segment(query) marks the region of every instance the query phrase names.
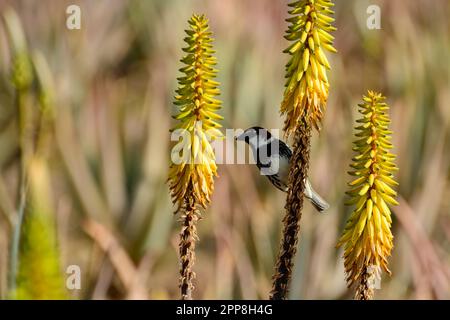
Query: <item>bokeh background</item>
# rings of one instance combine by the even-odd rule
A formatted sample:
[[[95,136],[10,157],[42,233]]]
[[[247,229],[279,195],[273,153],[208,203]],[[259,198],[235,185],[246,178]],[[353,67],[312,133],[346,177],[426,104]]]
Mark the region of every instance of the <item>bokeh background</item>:
[[[283,92],[284,66],[288,57],[281,52],[288,44],[283,37],[287,24],[287,0],[186,0],[4,1],[0,2],[0,12],[11,6],[20,17],[29,51],[41,53],[47,62],[53,82],[55,120],[46,158],[50,178],[51,206],[57,228],[58,249],[63,273],[70,264],[81,268],[81,289],[68,291],[73,299],[177,299],[179,217],[174,216],[166,182],[170,151],[169,130],[174,109],[172,104],[187,21],[192,13],[206,13],[215,38],[225,128],[245,128],[255,125],[280,129],[283,124],[278,112]],[[394,151],[398,156],[399,206],[393,209],[394,250],[390,262],[392,276],[383,275],[381,287],[375,294],[378,299],[450,299],[450,22],[450,2],[446,0],[347,0],[336,1],[335,46],[339,53],[331,55],[330,92],[327,113],[321,133],[313,138],[310,175],[314,186],[332,205],[327,215],[318,215],[308,203],[302,216],[300,240],[290,294],[291,299],[349,299],[352,295],[344,281],[342,253],[335,245],[350,211],[344,204],[349,177],[346,172],[352,156],[351,145],[353,128],[362,95],[370,88],[384,93],[391,108]],[[212,204],[199,223],[199,241],[197,249],[195,297],[201,299],[267,299],[279,243],[285,195],[275,189],[251,165],[221,165]],[[2,299],[8,296],[8,274],[12,229],[16,217],[19,163],[18,150],[17,111],[14,107],[14,89],[11,85],[11,47],[3,20],[0,27],[0,290]],[[80,5],[82,15],[81,30],[69,30],[65,27],[66,7],[71,4]],[[366,28],[367,8],[371,3],[381,7],[381,31]]]

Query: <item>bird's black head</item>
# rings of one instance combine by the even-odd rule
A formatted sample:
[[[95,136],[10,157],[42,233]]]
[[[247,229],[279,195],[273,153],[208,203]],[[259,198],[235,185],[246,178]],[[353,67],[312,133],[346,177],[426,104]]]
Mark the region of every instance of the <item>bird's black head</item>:
[[[247,129],[241,134],[235,137],[236,140],[241,141],[245,141],[246,143],[250,143],[250,141],[258,139],[259,140],[267,140],[271,138],[272,136],[270,132],[266,129],[258,126],[254,126]]]

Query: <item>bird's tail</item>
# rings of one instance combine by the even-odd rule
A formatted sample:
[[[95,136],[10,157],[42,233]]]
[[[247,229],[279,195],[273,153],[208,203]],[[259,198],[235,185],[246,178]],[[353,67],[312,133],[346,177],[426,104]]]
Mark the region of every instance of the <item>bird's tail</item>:
[[[315,192],[311,185],[310,181],[306,178],[305,185],[305,191],[304,193],[306,198],[308,198],[315,208],[321,213],[322,213],[327,210],[330,206],[317,192]]]

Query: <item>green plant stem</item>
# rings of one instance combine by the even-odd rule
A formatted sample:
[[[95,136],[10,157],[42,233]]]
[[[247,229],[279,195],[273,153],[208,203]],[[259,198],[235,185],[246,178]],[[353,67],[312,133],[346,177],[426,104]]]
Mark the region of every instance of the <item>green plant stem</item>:
[[[14,294],[16,287],[16,282],[17,270],[19,262],[19,257],[20,237],[24,214],[25,213],[27,188],[26,184],[25,179],[22,179],[20,191],[18,211],[17,219],[15,225],[13,233],[11,245],[10,266],[10,270],[8,282],[9,286],[9,292]]]
[[[20,237],[23,220],[25,212],[27,193],[27,181],[26,176],[28,152],[26,128],[27,119],[25,97],[25,90],[17,90],[16,106],[18,111],[19,146],[20,156],[19,179],[17,198],[17,215],[12,236],[10,254],[10,267],[8,281],[8,285],[9,293],[14,295],[16,284],[17,270],[19,262],[19,257]]]

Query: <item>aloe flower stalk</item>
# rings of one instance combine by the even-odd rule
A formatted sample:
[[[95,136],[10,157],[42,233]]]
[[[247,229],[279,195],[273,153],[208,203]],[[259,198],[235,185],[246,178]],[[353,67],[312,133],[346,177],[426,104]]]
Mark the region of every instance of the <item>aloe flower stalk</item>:
[[[382,270],[390,274],[388,267],[388,258],[393,247],[393,236],[390,229],[392,221],[389,205],[397,205],[396,192],[393,188],[398,185],[393,175],[397,168],[394,162],[395,156],[389,151],[392,147],[389,125],[388,105],[384,102],[385,98],[380,94],[369,90],[367,96],[363,97],[364,103],[359,105],[359,111],[362,117],[357,121],[358,125],[353,150],[357,153],[351,165],[352,169],[349,173],[354,179],[349,183],[350,189],[347,193],[351,198],[346,204],[355,206],[342,234],[337,246],[344,246],[344,262],[348,286],[357,285],[355,299],[372,299],[374,294],[373,289],[376,273]]]
[[[33,157],[29,166],[29,190],[27,202],[27,210],[22,227],[20,246],[20,252],[19,267],[17,277],[17,289],[11,292],[11,296],[16,299],[66,299],[67,295],[64,284],[64,279],[61,271],[57,243],[56,229],[53,211],[51,204],[50,180],[47,163],[40,157]]]
[[[329,32],[336,30],[331,24],[334,20],[330,15],[334,13],[331,9],[333,3],[329,0],[300,0],[289,3],[291,17],[286,20],[290,23],[285,38],[293,43],[284,52],[290,54],[290,59],[286,66],[286,79],[284,96],[280,109],[281,114],[286,116],[284,126],[285,136],[294,136],[294,146],[291,160],[288,184],[288,193],[285,207],[286,213],[283,222],[283,235],[277,260],[270,297],[272,299],[286,299],[289,287],[300,227],[300,222],[305,186],[305,179],[308,175],[311,133],[313,126],[318,130],[324,115],[329,89],[327,74],[330,65],[324,51],[336,52],[332,43],[333,37]]]
[[[168,180],[173,203],[177,206],[176,212],[181,214],[183,222],[179,245],[180,257],[180,286],[182,299],[192,299],[193,281],[195,275],[192,269],[195,258],[195,247],[197,239],[196,224],[200,216],[200,208],[206,209],[210,201],[214,186],[214,178],[217,174],[217,168],[211,142],[222,137],[222,133],[218,130],[221,126],[217,121],[223,118],[215,112],[221,108],[221,101],[215,98],[220,94],[219,83],[215,81],[217,70],[213,67],[217,64],[212,45],[212,34],[209,30],[207,18],[203,15],[193,15],[189,21],[190,29],[185,31],[188,36],[184,39],[188,46],[182,50],[187,53],[180,61],[185,65],[180,70],[184,75],[178,79],[179,86],[176,92],[175,103],[178,107],[178,111],[174,118],[179,122],[171,131],[180,132],[183,136],[182,142],[176,145],[172,151],[172,160],[182,152],[182,160],[171,164]]]
[[[286,213],[283,219],[283,233],[274,274],[272,288],[269,299],[278,300],[286,299],[289,289],[289,283],[291,278],[294,258],[297,250],[298,235],[300,228],[300,221],[303,205],[303,201],[305,186],[304,181],[307,176],[307,172],[309,168],[311,129],[309,126],[302,126],[296,129],[294,152],[291,158],[291,165],[288,180],[289,188],[285,207]]]
[[[281,113],[286,116],[284,129],[287,135],[292,134],[304,119],[318,130],[324,115],[329,89],[327,70],[331,68],[324,51],[337,52],[332,43],[334,37],[329,33],[337,29],[331,25],[335,18],[330,17],[334,12],[330,9],[334,4],[329,0],[300,0],[288,4],[292,8],[288,13],[292,16],[286,20],[290,24],[285,36],[285,38],[293,43],[283,52],[288,53],[291,57],[286,66],[286,79],[284,97],[281,107]]]

